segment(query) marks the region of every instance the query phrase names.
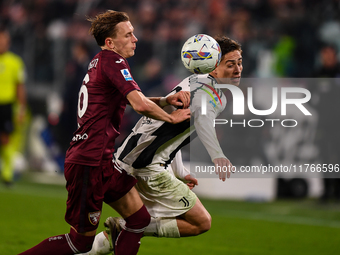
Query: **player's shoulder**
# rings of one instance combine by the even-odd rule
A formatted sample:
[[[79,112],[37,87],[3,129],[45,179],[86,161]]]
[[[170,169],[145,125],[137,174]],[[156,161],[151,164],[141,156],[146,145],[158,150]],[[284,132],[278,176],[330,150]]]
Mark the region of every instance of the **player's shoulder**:
[[[106,50],[102,50],[96,55],[95,55],[89,64],[88,69],[89,70],[93,68],[99,69],[103,69],[109,72],[111,71],[109,70],[124,70],[129,68],[129,66],[125,58],[121,56],[117,53],[113,51]]]
[[[199,74],[201,75],[197,75],[197,80],[198,84],[204,84],[208,85],[213,86],[216,84],[216,81],[214,77],[209,74]]]
[[[178,90],[179,87],[182,91],[190,91],[191,89],[191,85],[197,82],[197,81],[199,77],[199,75],[195,74],[193,74],[183,79],[173,90]]]
[[[209,85],[213,85],[215,82],[214,78],[208,74],[193,74],[183,79],[178,85],[174,87],[168,95],[173,94],[180,91],[186,91],[190,92],[197,89],[197,87],[202,86],[202,83],[208,83]]]
[[[112,60],[115,64],[119,64],[123,63],[125,64],[127,63],[126,59],[117,53],[113,51],[105,50],[103,50],[96,55],[103,61],[108,61],[112,62]]]
[[[206,87],[210,88],[214,87],[216,83],[215,78],[208,74],[203,74],[197,75],[188,76],[190,89],[192,91]]]
[[[22,63],[23,65],[23,61],[22,58],[18,55],[10,51],[8,51],[5,53],[5,57],[11,61],[12,61],[21,65]]]
[[[20,55],[15,54],[14,52],[8,51],[4,53],[6,54],[4,55],[8,58],[19,59],[22,59],[18,56]]]

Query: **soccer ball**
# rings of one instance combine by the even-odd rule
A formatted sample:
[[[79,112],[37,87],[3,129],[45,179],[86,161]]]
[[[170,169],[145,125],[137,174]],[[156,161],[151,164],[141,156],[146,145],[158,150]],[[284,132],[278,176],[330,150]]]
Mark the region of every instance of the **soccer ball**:
[[[208,35],[202,34],[198,34],[189,38],[184,44],[181,51],[181,59],[184,65],[187,69],[193,73],[200,74],[210,73],[212,71],[219,65],[221,58],[221,50],[219,45],[214,38]]]

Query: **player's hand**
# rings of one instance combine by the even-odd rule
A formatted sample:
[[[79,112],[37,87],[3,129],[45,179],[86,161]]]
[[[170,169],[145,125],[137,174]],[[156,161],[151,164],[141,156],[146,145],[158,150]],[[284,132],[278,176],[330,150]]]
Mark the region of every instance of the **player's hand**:
[[[171,124],[176,124],[182,122],[186,120],[190,120],[190,113],[191,115],[190,109],[179,109],[177,110],[172,112],[170,115],[172,118]]]
[[[233,166],[229,160],[225,158],[217,158],[213,160],[213,161],[215,165],[215,173],[219,175],[219,179],[223,181],[225,181],[226,177],[229,178],[230,178],[231,173],[233,169]]]
[[[191,174],[187,175],[184,177],[185,181],[188,186],[190,190],[194,188],[197,184],[198,186],[198,182],[197,179],[192,176],[190,175]]]
[[[171,105],[178,107],[180,107],[184,109],[188,108],[190,105],[190,92],[186,91],[180,91],[175,94],[167,97],[166,98],[166,102]]]

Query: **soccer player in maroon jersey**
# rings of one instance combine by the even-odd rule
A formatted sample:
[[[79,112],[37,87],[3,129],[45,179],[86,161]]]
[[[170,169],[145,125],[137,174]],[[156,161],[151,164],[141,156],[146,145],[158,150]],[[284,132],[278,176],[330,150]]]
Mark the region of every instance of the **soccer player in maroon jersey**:
[[[130,104],[134,110],[146,116],[171,123],[177,123],[190,119],[190,109],[181,109],[169,114],[163,111],[159,106],[170,104],[187,108],[190,102],[189,93],[180,93],[164,98],[146,98],[141,92],[137,84],[133,79],[130,72],[130,68],[126,59],[134,55],[137,39],[133,33],[133,28],[126,13],[109,10],[90,19],[91,25],[90,31],[103,51],[97,54],[90,63],[79,94],[78,105],[78,128],[75,132],[66,155],[65,168],[66,187],[68,191],[67,208],[65,219],[71,226],[70,233],[47,238],[39,244],[20,254],[31,255],[47,254],[51,255],[74,254],[90,251],[100,219],[103,202],[107,203],[119,213],[126,221],[126,227],[115,239],[115,245],[114,254],[119,255],[137,254],[144,229],[150,223],[150,216],[142,202],[135,188],[136,179],[129,175],[114,162],[112,156],[115,139],[119,134],[119,129],[126,105]]]

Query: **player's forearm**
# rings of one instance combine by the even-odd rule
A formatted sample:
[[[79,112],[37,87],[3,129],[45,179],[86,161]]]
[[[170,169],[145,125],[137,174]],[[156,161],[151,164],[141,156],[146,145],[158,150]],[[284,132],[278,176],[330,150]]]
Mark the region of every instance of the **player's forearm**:
[[[171,163],[171,167],[175,176],[183,180],[186,178],[184,177],[190,174],[190,171],[184,167],[181,154],[181,150],[179,150],[176,154],[172,162]]]
[[[26,97],[26,93],[24,84],[19,84],[17,88],[17,93],[18,107],[19,105],[18,112],[18,118],[19,122],[23,120],[26,110],[26,103],[27,105]]]
[[[127,96],[127,98],[131,105],[135,111],[153,119],[159,120],[174,124],[181,122],[190,118],[190,110],[188,109],[178,110],[169,114],[152,101],[144,96],[141,92],[135,90],[130,92]]]
[[[171,123],[175,122],[174,121],[173,117],[169,114],[165,112],[162,108],[159,107],[159,105],[149,98],[145,98],[145,106],[137,112],[141,113],[141,114],[154,119],[163,121]],[[158,97],[158,103],[159,101],[160,97],[159,99]],[[155,99],[156,101],[156,98],[152,98]]]
[[[166,97],[148,97],[149,101],[150,100],[160,107],[164,108],[162,107],[169,105],[167,101],[166,102]]]
[[[162,97],[147,97],[147,98],[159,106],[160,106],[159,102],[161,98]]]
[[[18,103],[19,103],[21,107],[26,107],[26,95],[25,88],[23,84],[19,84],[17,88],[17,95]]]
[[[159,102],[160,98],[155,98],[157,97],[151,98],[151,99],[144,96],[142,92],[135,90],[130,92],[127,96],[127,98],[130,104],[135,111],[141,114],[154,119],[170,122],[172,121],[172,117],[161,109],[157,104],[157,100],[159,104]]]
[[[194,121],[197,134],[199,138],[208,152],[210,156],[212,161],[217,158],[226,158],[220,145],[219,141],[218,141],[215,128],[213,127],[212,116],[208,114],[206,115],[197,114]]]

